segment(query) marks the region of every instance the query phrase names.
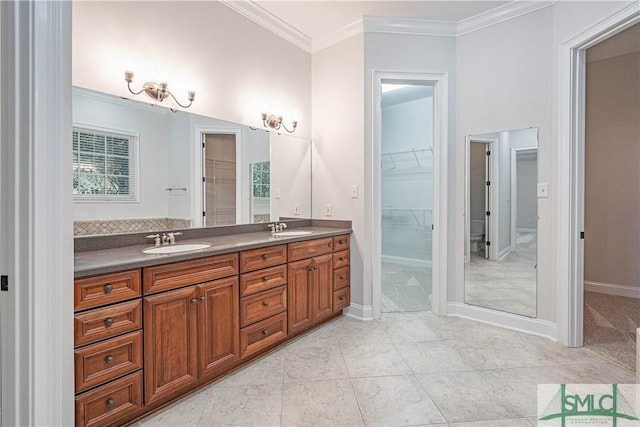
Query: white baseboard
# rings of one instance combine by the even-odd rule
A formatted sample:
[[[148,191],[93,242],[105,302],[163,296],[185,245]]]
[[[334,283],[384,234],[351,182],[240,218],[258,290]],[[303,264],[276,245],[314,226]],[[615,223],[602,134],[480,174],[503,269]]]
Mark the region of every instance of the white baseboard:
[[[372,306],[364,306],[352,303],[342,312],[347,316],[352,317],[361,320],[373,320],[373,310]]]
[[[447,308],[447,315],[460,317],[488,324],[544,337],[552,340],[557,341],[558,334],[557,325],[552,322],[518,315],[456,302],[449,302]]]
[[[420,267],[431,268],[432,266],[432,260],[424,260],[412,258],[392,256],[390,255],[382,255],[382,262],[389,262],[403,265]]]
[[[499,253],[498,258],[499,260],[503,260],[511,251],[511,247],[509,246],[504,249]]]
[[[585,291],[587,291],[605,294],[627,297],[634,298],[640,298],[640,287],[635,287],[631,286],[597,282],[589,281],[584,280],[584,287]]]

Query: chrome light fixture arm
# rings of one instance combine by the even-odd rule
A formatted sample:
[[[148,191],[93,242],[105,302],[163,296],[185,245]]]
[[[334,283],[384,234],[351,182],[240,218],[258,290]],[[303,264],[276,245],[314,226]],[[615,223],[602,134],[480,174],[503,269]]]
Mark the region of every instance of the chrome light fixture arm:
[[[144,92],[150,97],[155,99],[156,101],[161,102],[170,96],[174,101],[177,104],[183,108],[189,108],[192,104],[195,97],[195,91],[191,90],[188,91],[188,97],[189,103],[186,105],[183,104],[169,91],[167,82],[153,82],[149,81],[144,83],[141,90],[136,92],[137,91],[132,90],[131,85],[134,75],[132,71],[126,70],[124,78],[127,83],[128,89],[133,95],[138,95]]]

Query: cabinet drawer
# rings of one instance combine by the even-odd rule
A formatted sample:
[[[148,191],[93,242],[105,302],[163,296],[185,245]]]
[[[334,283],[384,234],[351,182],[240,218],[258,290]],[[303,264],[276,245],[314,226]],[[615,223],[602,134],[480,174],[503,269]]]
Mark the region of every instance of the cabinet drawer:
[[[287,263],[286,252],[286,245],[279,245],[277,246],[267,247],[244,251],[240,252],[240,269],[242,273],[272,266]]]
[[[76,426],[104,426],[130,414],[138,409],[142,407],[142,373],[138,372],[130,375],[80,395],[75,398],[75,414]]]
[[[75,350],[75,382],[76,392],[82,391],[110,380],[142,368],[142,331],[132,333]]]
[[[347,266],[350,264],[350,250],[347,250],[343,251],[337,252],[333,254],[333,267],[336,268]]]
[[[350,245],[350,235],[346,234],[348,235],[344,235],[338,236],[333,237],[333,250],[335,251],[339,251],[347,249],[349,249]]]
[[[251,324],[282,312],[286,310],[287,299],[286,286],[266,291],[247,297],[242,298],[240,304],[240,326],[244,327]]]
[[[132,301],[118,304],[77,314],[74,317],[74,328],[75,346],[78,347],[128,332],[142,328],[142,301],[139,299]]]
[[[350,268],[351,267],[347,266],[334,270],[333,275],[333,290],[336,291],[350,285]]]
[[[333,248],[333,238],[332,237],[320,239],[288,244],[288,260],[289,262],[312,257],[324,254],[331,253]]]
[[[240,282],[240,295],[243,296],[254,294],[261,291],[277,287],[286,284],[287,270],[286,264],[241,275]]]
[[[78,311],[138,297],[141,295],[140,290],[140,274],[139,270],[130,270],[125,272],[103,275],[89,278],[77,279],[74,282],[74,310]]]
[[[192,285],[238,274],[238,253],[227,254],[187,261],[150,267],[144,269],[144,292],[147,294],[178,288],[183,286]]]
[[[245,328],[241,329],[241,357],[244,358],[268,347],[287,337],[287,315],[285,311],[284,313],[277,315]]]
[[[350,287],[345,287],[333,293],[333,311],[334,313],[349,306],[350,304]]]

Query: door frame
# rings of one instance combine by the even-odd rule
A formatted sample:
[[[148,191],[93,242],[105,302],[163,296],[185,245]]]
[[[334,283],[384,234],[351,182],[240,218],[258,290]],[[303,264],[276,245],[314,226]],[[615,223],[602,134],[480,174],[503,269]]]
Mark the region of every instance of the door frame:
[[[192,179],[192,188],[194,189],[192,199],[193,212],[192,217],[194,227],[204,227],[204,220],[202,214],[204,207],[204,184],[201,179],[205,174],[203,135],[210,134],[235,135],[236,149],[236,224],[241,224],[243,203],[242,198],[242,129],[239,127],[226,127],[215,126],[211,127],[196,127],[194,132],[195,138],[195,151],[192,164],[194,165]]]
[[[447,285],[448,231],[447,227],[448,203],[448,135],[449,131],[448,112],[448,96],[449,86],[447,73],[425,73],[372,70],[372,104],[371,133],[372,137],[371,174],[371,202],[366,204],[371,218],[369,233],[371,237],[368,244],[371,256],[365,260],[365,275],[369,271],[372,285],[372,317],[376,319],[381,317],[381,302],[382,288],[381,271],[382,251],[381,232],[382,228],[381,177],[381,157],[382,135],[381,127],[382,115],[382,96],[381,87],[383,80],[406,84],[432,86],[434,90],[433,177],[433,224],[434,228],[432,238],[432,310],[434,314],[445,315],[447,310]]]
[[[510,244],[512,253],[516,251],[517,216],[517,194],[518,196],[517,187],[517,156],[519,152],[525,151],[536,151],[536,157],[538,148],[537,146],[531,146],[529,147],[519,147],[511,148],[511,215],[511,227]],[[538,179],[538,172],[536,167],[536,186]],[[537,229],[537,223],[536,225],[536,231]],[[537,211],[536,216],[537,218]]]
[[[557,155],[558,190],[557,227],[557,258],[558,310],[558,341],[570,347],[583,346],[584,260],[584,242],[580,238],[580,232],[584,230],[584,161],[586,50],[635,24],[640,23],[640,2],[631,2],[617,12],[599,22],[573,38],[560,45],[560,59],[559,92],[560,96]]]

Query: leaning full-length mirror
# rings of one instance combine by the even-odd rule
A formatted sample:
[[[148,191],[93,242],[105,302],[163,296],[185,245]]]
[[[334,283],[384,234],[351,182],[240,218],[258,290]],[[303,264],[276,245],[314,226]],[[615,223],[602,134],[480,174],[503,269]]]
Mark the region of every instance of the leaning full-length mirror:
[[[73,93],[73,157],[74,231],[75,235],[104,234],[266,222],[283,217],[311,218],[311,162],[310,141],[183,111],[173,111],[164,107],[75,87]]]
[[[466,158],[465,262],[465,303],[532,317],[536,317],[537,213],[537,182],[538,128],[519,129],[472,136],[467,137]]]

